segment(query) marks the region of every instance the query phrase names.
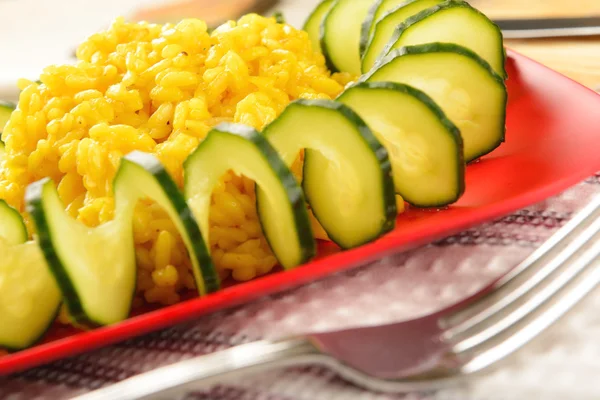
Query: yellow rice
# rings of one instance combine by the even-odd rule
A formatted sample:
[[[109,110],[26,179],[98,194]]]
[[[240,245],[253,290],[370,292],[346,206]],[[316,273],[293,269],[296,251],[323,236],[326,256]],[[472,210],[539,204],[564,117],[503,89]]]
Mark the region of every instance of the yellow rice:
[[[182,186],[182,163],[212,127],[223,120],[247,124],[259,129],[277,117],[290,101],[300,98],[334,98],[351,78],[345,74],[331,76],[325,67],[323,56],[312,48],[306,33],[274,20],[251,14],[222,26],[209,34],[205,23],[195,19],[184,20],[175,25],[130,23],[118,18],[107,31],[91,35],[77,50],[78,62],[74,65],[48,66],[40,76],[41,84],[23,80],[18,83],[22,91],[17,109],[7,125],[2,138],[6,144],[6,160],[0,167],[0,197],[23,212],[24,189],[28,184],[44,177],[51,177],[58,185],[59,194],[69,213],[88,226],[95,226],[113,218],[112,179],[122,156],[135,149],[153,153],[161,160],[177,183]],[[212,199],[210,246],[220,276],[245,281],[269,272],[277,264],[262,234],[254,204],[253,183],[243,177],[227,174],[216,190]],[[185,248],[173,225],[161,208],[149,201],[141,202],[136,211],[134,225],[138,272],[138,291],[135,304],[150,303],[171,304],[179,301],[181,292],[195,286]]]

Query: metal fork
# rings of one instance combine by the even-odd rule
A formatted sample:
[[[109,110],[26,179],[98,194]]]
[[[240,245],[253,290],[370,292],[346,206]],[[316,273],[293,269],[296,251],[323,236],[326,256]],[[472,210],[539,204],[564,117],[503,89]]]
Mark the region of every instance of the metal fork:
[[[600,196],[596,196],[591,203],[522,263],[505,276],[470,298],[429,316],[389,325],[315,334],[275,342],[260,341],[189,359],[139,375],[79,397],[80,400],[117,399],[162,399],[172,398],[183,390],[194,390],[241,373],[253,373],[269,368],[303,364],[321,364],[333,369],[342,377],[356,384],[375,391],[388,392],[406,392],[439,388],[486,369],[516,351],[555,322],[598,285],[600,278],[599,258],[600,252]]]

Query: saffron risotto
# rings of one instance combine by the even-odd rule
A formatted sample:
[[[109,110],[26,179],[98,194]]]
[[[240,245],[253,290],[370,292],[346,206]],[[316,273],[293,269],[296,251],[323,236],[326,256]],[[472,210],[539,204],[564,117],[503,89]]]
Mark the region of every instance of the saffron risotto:
[[[19,102],[1,137],[6,146],[5,162],[0,167],[0,197],[24,214],[31,233],[34,227],[24,210],[24,192],[27,184],[49,176],[58,186],[59,195],[69,213],[88,226],[96,226],[113,218],[112,180],[122,157],[135,149],[156,154],[180,187],[183,183],[183,162],[213,126],[224,121],[244,123],[260,130],[279,115],[289,102],[299,98],[335,98],[354,77],[347,74],[329,74],[321,53],[312,48],[307,33],[258,15],[251,14],[223,25],[209,33],[203,20],[188,19],[173,25],[130,23],[117,18],[107,31],[92,35],[78,47],[76,65],[48,66],[40,76],[41,83],[22,80],[17,84],[22,91]],[[210,249],[220,277],[246,281],[269,272],[277,263],[262,233],[255,207],[254,183],[244,177],[230,173],[224,176],[213,194],[210,215]],[[138,203],[134,221],[134,229],[138,270],[137,293],[133,306],[149,303],[170,304],[177,303],[183,290],[195,288],[190,262],[183,243],[174,225],[161,208],[149,201]],[[292,168],[299,176],[302,159]]]

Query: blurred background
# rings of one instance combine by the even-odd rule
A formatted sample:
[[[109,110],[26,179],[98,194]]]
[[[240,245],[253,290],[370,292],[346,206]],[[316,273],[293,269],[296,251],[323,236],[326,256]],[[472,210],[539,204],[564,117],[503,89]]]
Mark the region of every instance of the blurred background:
[[[299,28],[319,0],[51,0],[0,0],[0,94],[0,98],[14,98],[18,94],[15,84],[16,79],[22,77],[34,79],[43,67],[49,64],[72,62],[74,49],[81,40],[90,34],[105,27],[117,16],[123,16],[130,20],[146,20],[158,22],[176,21],[185,17],[199,17],[213,26],[252,11],[268,14],[278,11],[283,13],[288,23]],[[522,40],[507,41],[507,45],[593,88],[600,86],[600,37],[595,37],[578,38]],[[517,18],[566,17],[600,15],[600,0],[474,0],[470,2],[493,18]]]

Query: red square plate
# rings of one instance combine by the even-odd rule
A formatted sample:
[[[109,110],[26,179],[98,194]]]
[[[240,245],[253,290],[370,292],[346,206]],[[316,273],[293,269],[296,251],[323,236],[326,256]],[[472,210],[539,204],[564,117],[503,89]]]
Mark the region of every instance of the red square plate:
[[[458,203],[443,211],[410,210],[399,217],[396,229],[376,242],[343,253],[331,245],[321,244],[319,259],[292,271],[277,272],[250,282],[231,286],[209,296],[191,299],[173,306],[147,312],[116,325],[86,332],[56,327],[50,331],[43,342],[32,348],[0,358],[0,374],[11,373],[99,347],[200,316],[204,314],[317,279],[338,271],[350,268],[393,252],[403,251],[460,231],[468,227],[500,216],[557,194],[600,170],[600,96],[590,90],[547,68],[513,52],[509,52],[508,69],[509,104],[507,120],[507,139],[505,144],[488,156],[468,167],[466,192]]]

